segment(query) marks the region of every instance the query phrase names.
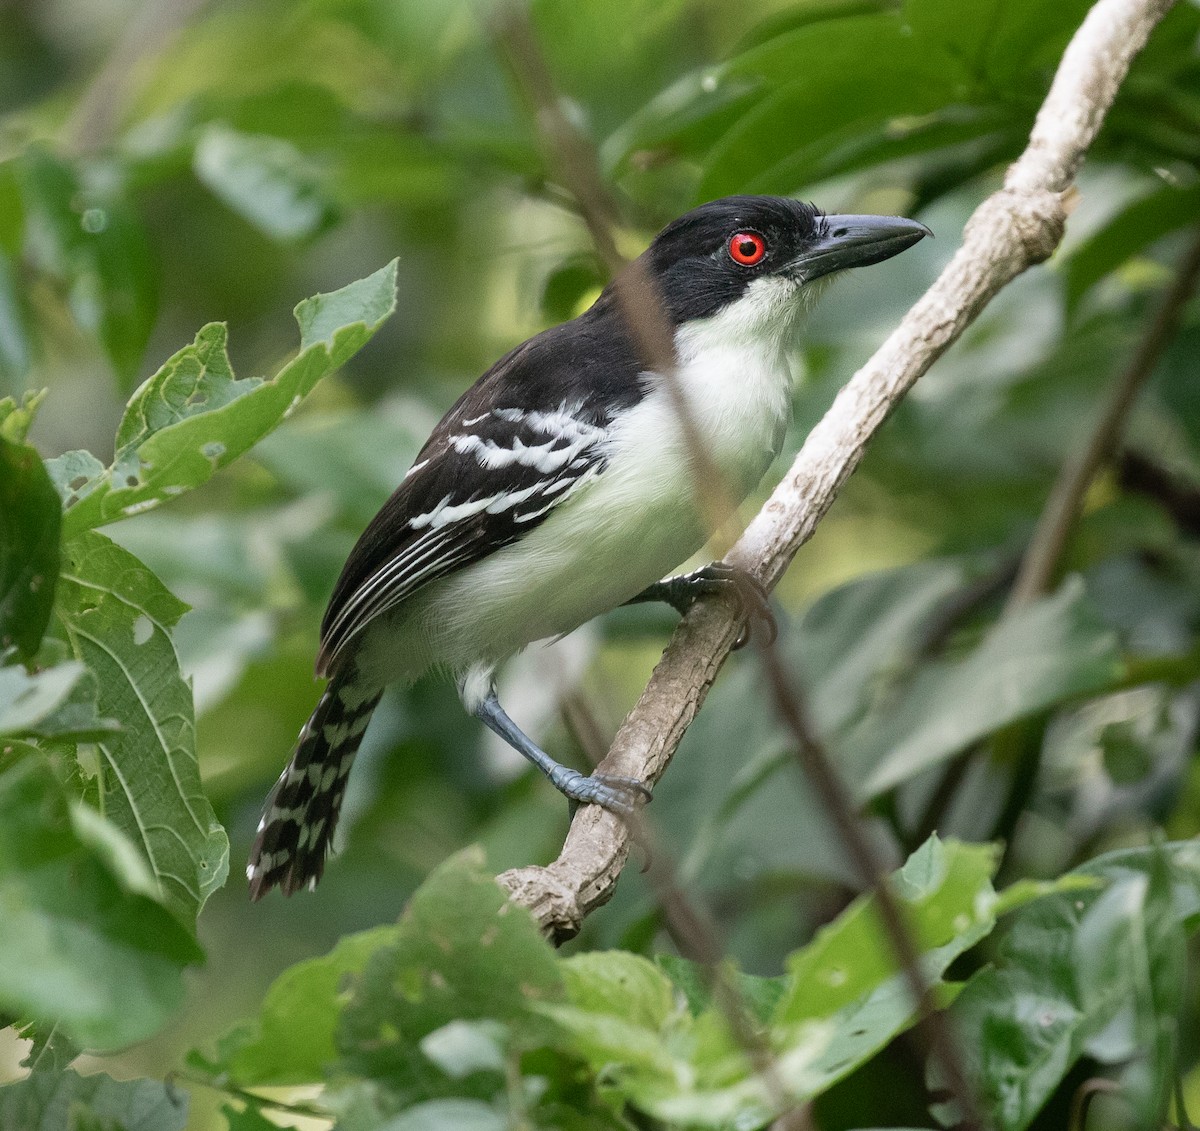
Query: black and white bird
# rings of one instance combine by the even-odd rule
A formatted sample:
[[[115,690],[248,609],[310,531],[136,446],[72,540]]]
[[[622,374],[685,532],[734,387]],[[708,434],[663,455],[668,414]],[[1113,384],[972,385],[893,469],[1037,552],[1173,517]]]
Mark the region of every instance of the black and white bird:
[[[663,376],[647,369],[611,285],[586,312],[521,344],[496,363],[446,412],[396,491],[368,526],[345,564],[323,620],[316,672],[329,681],[265,807],[247,870],[252,899],[278,886],[287,894],[319,881],[353,759],[385,685],[411,682],[432,666],[454,673],[464,707],[541,769],[570,800],[627,813],[647,791],[638,781],[584,774],[555,762],[519,729],[497,700],[492,676],[500,663],[534,641],[567,633],[599,614],[633,600],[663,599],[680,609],[731,580],[728,568],[717,566],[661,581],[704,544],[712,516],[700,513],[687,438]],[[782,445],[791,402],[790,340],[814,281],[844,269],[881,262],[918,242],[929,230],[919,222],[897,217],[828,215],[790,198],[738,196],[707,203],[666,226],[640,258],[674,335],[675,375],[696,431],[731,503],[739,503],[756,486]]]

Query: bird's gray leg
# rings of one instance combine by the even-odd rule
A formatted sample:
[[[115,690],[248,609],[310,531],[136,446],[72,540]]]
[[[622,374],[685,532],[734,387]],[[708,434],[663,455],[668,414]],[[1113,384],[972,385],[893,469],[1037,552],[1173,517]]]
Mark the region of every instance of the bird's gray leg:
[[[636,779],[607,775],[587,775],[557,762],[531,740],[507,714],[499,703],[493,687],[473,708],[473,713],[491,730],[536,766],[570,802],[572,813],[578,803],[592,803],[621,815],[632,814],[639,800],[647,801],[652,797],[649,788]]]
[[[722,562],[715,562],[694,571],[656,582],[631,599],[627,604],[653,601],[667,603],[683,616],[701,598],[715,595],[728,597],[734,601],[747,626],[735,647],[741,647],[749,640],[751,629],[763,628],[768,645],[777,638],[777,626],[765,588],[746,571]]]

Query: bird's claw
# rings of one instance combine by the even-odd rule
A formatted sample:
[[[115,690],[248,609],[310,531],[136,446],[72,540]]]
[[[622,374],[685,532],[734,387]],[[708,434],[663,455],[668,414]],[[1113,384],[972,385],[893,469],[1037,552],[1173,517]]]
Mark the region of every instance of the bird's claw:
[[[676,580],[688,586],[692,603],[701,596],[710,594],[721,595],[734,603],[744,626],[733,646],[734,650],[740,649],[750,642],[756,632],[762,632],[764,641],[768,647],[777,640],[778,630],[776,619],[769,603],[769,595],[765,587],[747,571],[723,562],[715,562]]]
[[[652,798],[652,791],[642,780],[625,776],[601,774],[584,775],[574,770],[560,780],[553,780],[557,788],[567,796],[572,818],[579,804],[595,804],[622,817],[632,816],[639,805],[648,803]]]
[[[770,648],[778,638],[778,623],[769,603],[768,592],[758,580],[749,574],[742,572],[734,583],[737,603],[744,620],[743,628],[733,647],[738,650],[748,644],[756,632],[761,632],[764,645]]]

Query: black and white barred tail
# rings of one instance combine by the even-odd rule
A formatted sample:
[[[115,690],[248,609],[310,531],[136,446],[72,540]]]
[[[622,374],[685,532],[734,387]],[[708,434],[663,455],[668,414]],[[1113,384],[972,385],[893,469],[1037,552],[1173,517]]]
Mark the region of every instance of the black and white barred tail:
[[[356,666],[352,662],[334,673],[314,711],[300,733],[295,753],[268,796],[247,867],[250,898],[255,901],[277,886],[287,896],[305,886],[314,889],[322,873],[337,822],[349,772],[372,713],[382,696],[379,688],[360,685]]]

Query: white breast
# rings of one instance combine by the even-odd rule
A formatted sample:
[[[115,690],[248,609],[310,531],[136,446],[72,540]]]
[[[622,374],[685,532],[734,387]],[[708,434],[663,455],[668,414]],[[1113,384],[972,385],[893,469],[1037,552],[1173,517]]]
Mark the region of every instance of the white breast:
[[[519,541],[414,595],[387,628],[390,678],[403,678],[435,662],[459,671],[480,661],[499,661],[537,639],[563,634],[625,601],[675,569],[705,543],[709,532],[696,505],[690,461],[677,416],[660,376],[646,374],[647,396],[613,424],[606,439],[607,462],[603,472],[574,489],[540,524]],[[722,477],[725,496],[737,504],[758,484],[781,444],[789,413],[791,375],[784,345],[788,318],[767,320],[772,333],[761,333],[761,309],[747,310],[745,299],[702,323],[691,323],[677,334],[678,380],[711,460]]]

